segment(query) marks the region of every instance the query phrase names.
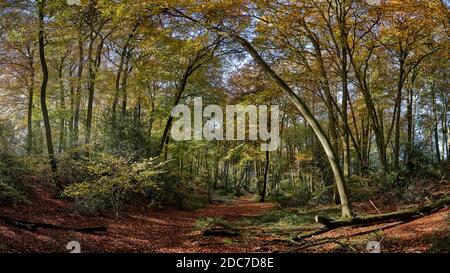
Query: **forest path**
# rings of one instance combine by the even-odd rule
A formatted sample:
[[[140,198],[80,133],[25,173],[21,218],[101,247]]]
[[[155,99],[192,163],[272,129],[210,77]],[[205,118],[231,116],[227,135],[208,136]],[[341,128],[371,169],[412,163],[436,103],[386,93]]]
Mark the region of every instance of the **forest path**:
[[[72,204],[54,197],[35,182],[31,203],[8,207],[0,207],[0,215],[16,219],[47,223],[68,227],[96,226],[103,225],[108,227],[107,233],[90,234],[71,231],[40,228],[33,232],[11,226],[0,219],[0,252],[68,252],[65,244],[74,240],[80,243],[82,252],[286,252],[290,251],[303,252],[325,252],[348,251],[365,252],[367,242],[373,240],[382,240],[383,252],[422,252],[429,251],[430,244],[434,241],[448,242],[450,209],[448,208],[408,223],[399,224],[385,229],[381,232],[376,231],[380,226],[375,226],[353,228],[349,227],[337,229],[296,244],[287,239],[300,231],[274,231],[261,224],[271,222],[277,223],[296,218],[302,214],[288,215],[286,210],[278,210],[275,203],[259,203],[251,195],[243,196],[228,203],[212,204],[194,211],[184,211],[175,209],[157,210],[149,208],[144,204],[128,210],[126,215],[116,219],[112,215],[84,216],[73,212]],[[197,221],[206,218],[221,218],[243,229],[240,236],[227,237],[213,236],[203,236],[201,230],[196,227]],[[329,241],[327,243],[305,248],[303,243],[314,244],[318,240]],[[243,225],[242,220],[259,220],[249,225]],[[373,231],[363,236],[353,236],[366,230]],[[312,228],[310,226],[299,223],[298,228]],[[310,215],[304,215],[307,219],[314,218]],[[266,217],[254,217],[262,214]],[[316,210],[324,209],[316,206]],[[338,241],[338,237],[345,238]]]
[[[0,251],[17,252],[68,252],[65,247],[68,242],[74,240],[80,243],[82,252],[220,252],[259,251],[251,243],[249,238],[242,237],[236,238],[240,244],[236,244],[221,237],[203,237],[201,231],[195,228],[196,220],[210,218],[220,218],[232,222],[241,218],[255,216],[273,208],[275,203],[261,203],[254,200],[252,195],[243,196],[228,203],[212,204],[200,209],[192,211],[186,211],[171,209],[160,211],[148,208],[144,206],[130,210],[127,215],[116,219],[111,216],[93,216],[87,217],[71,212],[71,205],[61,201],[39,191],[32,204],[22,205],[10,208],[0,208],[1,215],[17,218],[17,211],[21,212],[20,220],[24,220],[49,223],[57,225],[74,227],[106,225],[108,229],[106,233],[91,234],[62,230],[40,229],[32,232],[11,226],[0,220]]]

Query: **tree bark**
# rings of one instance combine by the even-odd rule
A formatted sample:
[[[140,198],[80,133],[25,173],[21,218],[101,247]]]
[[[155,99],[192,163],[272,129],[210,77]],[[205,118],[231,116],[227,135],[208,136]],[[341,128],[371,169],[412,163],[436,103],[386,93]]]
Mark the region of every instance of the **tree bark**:
[[[131,50],[127,53],[125,64],[125,69],[123,75],[121,86],[122,96],[122,116],[125,117],[126,113],[128,97],[127,90],[127,84],[129,72],[130,72],[132,68],[129,65]]]
[[[121,77],[123,70],[123,68],[128,49],[129,46],[132,41],[136,31],[139,25],[139,22],[136,22],[128,36],[128,37],[122,49],[120,56],[120,60],[115,80],[115,90],[113,102],[112,107],[112,112],[113,122],[115,122],[117,105],[119,100],[119,97],[121,89]]]
[[[95,87],[96,75],[101,63],[102,49],[103,49],[104,41],[106,37],[103,37],[100,41],[97,47],[96,56],[93,60],[92,57],[93,45],[97,37],[91,37],[90,48],[89,46],[88,68],[89,72],[88,93],[87,118],[86,119],[86,129],[85,144],[90,144],[91,139],[92,123],[93,111],[93,107]]]
[[[400,61],[400,73],[398,81],[396,100],[395,104],[396,110],[394,114],[395,114],[395,135],[394,139],[393,158],[393,167],[396,171],[399,167],[400,153],[400,121],[402,101],[402,91],[404,80],[404,66],[403,61]]]
[[[407,114],[407,166],[411,166],[413,147],[413,129],[414,131],[413,124],[413,93],[412,86],[408,91],[408,95]]]
[[[439,122],[437,114],[436,105],[436,96],[434,87],[434,83],[431,88],[432,98],[432,108],[434,119],[434,124],[433,128],[434,134],[434,140],[436,155],[436,161],[439,165],[441,162],[441,156],[439,144],[439,132],[438,130]]]
[[[268,172],[270,161],[270,155],[269,151],[266,151],[266,159],[264,173],[263,180],[264,178],[263,184],[263,188],[260,194],[260,202],[264,202],[265,200],[266,193],[267,189],[268,176]]]
[[[341,49],[340,66],[341,71],[342,93],[342,119],[343,127],[343,168],[344,176],[347,177],[350,175],[350,147],[349,136],[348,113],[348,103],[349,97],[348,84],[347,51],[348,42],[347,40],[348,32],[346,24],[346,19],[347,15],[346,8],[346,2],[339,2],[339,12],[338,17]]]
[[[76,86],[75,95],[75,110],[73,124],[73,132],[72,147],[76,147],[78,146],[79,138],[79,123],[81,107],[81,92],[82,78],[84,67],[84,48],[82,40],[80,36],[78,43],[78,50],[79,50],[77,74]]]
[[[58,69],[58,77],[60,92],[60,106],[62,113],[60,123],[60,130],[59,141],[58,152],[60,153],[64,150],[66,145],[65,140],[66,140],[65,133],[65,94],[63,76],[63,72],[62,74],[63,68],[63,60],[62,60],[59,68]]]
[[[27,115],[27,143],[26,148],[27,152],[30,156],[33,150],[33,134],[32,119],[34,104],[33,106],[34,86],[35,75],[34,70],[34,65],[30,62],[31,68],[30,75],[30,79],[28,96]]]
[[[42,0],[37,2],[38,7],[39,27],[38,35],[39,53],[42,70],[42,82],[40,92],[40,96],[42,112],[45,129],[47,148],[51,166],[53,172],[57,172],[57,164],[56,159],[54,153],[51,130],[50,123],[46,101],[46,95],[48,79],[48,69],[46,61],[45,53],[44,30],[44,16],[46,1]]]
[[[185,89],[187,82],[188,79],[192,72],[191,71],[191,65],[189,65],[188,68],[183,75],[183,76],[178,87],[176,95],[174,101],[172,105],[172,108],[176,106],[179,102],[181,98],[181,96]],[[166,123],[161,139],[159,148],[156,156],[160,156],[163,150],[171,128],[173,120],[173,117],[170,115]]]

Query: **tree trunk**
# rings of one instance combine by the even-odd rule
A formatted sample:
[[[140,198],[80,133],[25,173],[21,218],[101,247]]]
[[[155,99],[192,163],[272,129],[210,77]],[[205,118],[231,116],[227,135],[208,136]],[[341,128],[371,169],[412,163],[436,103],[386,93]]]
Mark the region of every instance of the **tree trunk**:
[[[191,71],[191,66],[189,66],[185,73],[184,73],[179,86],[178,87],[176,95],[174,101],[172,105],[172,108],[176,106],[179,102],[181,98],[181,96],[185,89],[187,82],[189,75],[190,77]],[[166,143],[167,138],[172,125],[173,119],[172,115],[170,115],[166,123],[161,139],[159,148],[156,156],[160,156],[163,150]]]
[[[93,45],[97,37],[91,37],[91,40],[89,48],[88,63],[89,61],[88,68],[89,72],[88,93],[87,118],[86,119],[86,129],[85,144],[90,144],[91,138],[92,124],[93,110],[93,106],[95,87],[96,75],[101,63],[101,58],[104,41],[105,38],[102,38],[99,43],[96,52],[96,56],[93,60],[92,57]]]
[[[139,25],[139,22],[136,22],[136,23],[133,27],[122,49],[120,56],[120,60],[115,80],[115,90],[113,102],[112,107],[112,112],[113,122],[115,122],[117,105],[118,104],[121,87],[120,83],[121,81],[121,77],[123,70],[124,62],[127,54],[128,48],[130,44],[133,39],[135,32]]]
[[[388,222],[393,221],[403,221],[412,219],[424,216],[432,213],[449,205],[450,203],[450,198],[447,197],[430,204],[411,209],[393,212],[382,214],[378,214],[356,217],[345,219],[335,220],[320,216],[317,215],[315,218],[316,222],[323,224],[326,228],[328,230],[346,226],[364,225]]]
[[[402,103],[402,90],[404,82],[404,73],[405,75],[404,67],[404,63],[402,58],[400,61],[399,76],[397,88],[397,92],[395,106],[396,111],[395,112],[395,135],[394,139],[393,158],[393,167],[395,171],[399,168],[400,152],[400,122]]]
[[[122,117],[125,117],[126,113],[128,97],[127,90],[127,84],[129,72],[130,72],[132,68],[129,67],[130,56],[131,52],[128,52],[126,58],[125,65],[125,69],[123,75],[121,86],[122,96]]]
[[[350,175],[350,147],[349,136],[348,113],[348,102],[349,98],[348,83],[347,53],[347,31],[346,22],[345,1],[340,4],[339,23],[340,34],[341,52],[341,70],[342,92],[342,104],[343,142],[343,168],[344,176],[347,177]]]
[[[264,173],[263,180],[264,178],[263,184],[263,188],[260,194],[260,202],[264,202],[265,200],[267,188],[268,178],[268,172],[270,160],[270,155],[269,151],[266,151],[266,156],[265,154],[266,159]]]
[[[320,124],[313,115],[305,103],[300,98],[272,69],[263,59],[250,43],[240,36],[231,36],[239,43],[240,43],[253,58],[260,67],[288,96],[309,124],[321,143],[330,163],[335,179],[339,193],[341,203],[342,217],[351,217],[351,209],[347,194],[344,175],[340,164],[329,138],[324,131]]]
[[[63,67],[63,63],[61,63],[59,68],[58,71],[58,76],[60,91],[60,106],[62,113],[60,123],[60,132],[59,141],[58,152],[61,153],[65,148],[65,138],[66,140],[65,133],[65,95],[63,77],[62,73]]]
[[[79,137],[79,125],[81,106],[81,94],[82,76],[84,68],[84,51],[83,42],[80,36],[78,43],[79,54],[78,59],[77,78],[76,82],[75,99],[75,109],[73,125],[73,132],[72,147],[78,147]]]
[[[447,115],[448,109],[448,101],[446,92],[443,92],[442,95],[443,106],[443,111],[442,116],[443,114],[442,121],[443,138],[442,140],[443,144],[443,148],[442,152],[446,155],[446,159],[449,160],[450,158],[450,152],[449,145],[450,147],[449,139],[448,120],[448,113]]]
[[[29,156],[32,153],[33,149],[33,135],[32,120],[32,116],[34,105],[33,107],[34,86],[34,79],[35,75],[33,66],[31,66],[30,77],[29,89],[28,96],[27,117],[27,140],[26,149]]]
[[[413,96],[413,91],[412,86],[408,91],[408,95],[407,114],[407,166],[411,166],[413,147]]]
[[[47,149],[50,161],[51,167],[53,172],[57,172],[57,166],[56,159],[54,153],[51,131],[50,123],[46,101],[46,95],[48,79],[48,69],[46,61],[45,53],[44,30],[44,12],[46,1],[42,0],[37,3],[38,7],[39,25],[38,39],[39,49],[39,53],[42,70],[42,82],[40,92],[40,96],[42,112],[45,129],[46,140],[47,144]]]
[[[434,83],[432,87],[431,86],[432,100],[432,108],[434,119],[434,124],[433,128],[434,134],[434,141],[436,153],[436,161],[439,165],[441,162],[441,156],[439,144],[439,134],[438,130],[439,122],[437,114],[436,105],[436,96],[434,88]]]
[[[364,100],[367,110],[368,116],[371,122],[371,126],[374,134],[376,145],[378,152],[380,164],[380,170],[384,173],[387,169],[386,140],[384,135],[384,131],[383,118],[379,116],[374,104],[372,96],[368,86],[367,77],[368,63],[373,52],[373,47],[369,52],[369,53],[365,60],[365,67],[361,70],[360,66],[356,63],[353,55],[349,54],[355,75],[358,81],[361,92],[363,95]]]
[[[73,138],[74,132],[73,134],[74,124],[74,118],[75,102],[75,98],[74,85],[72,80],[68,82],[70,86],[69,93],[70,105],[70,109],[69,111],[70,115],[68,123],[68,133],[69,131],[68,137],[69,135],[68,142],[66,139],[66,146],[71,147],[73,142]],[[69,78],[72,78],[74,70],[72,66],[69,70]]]

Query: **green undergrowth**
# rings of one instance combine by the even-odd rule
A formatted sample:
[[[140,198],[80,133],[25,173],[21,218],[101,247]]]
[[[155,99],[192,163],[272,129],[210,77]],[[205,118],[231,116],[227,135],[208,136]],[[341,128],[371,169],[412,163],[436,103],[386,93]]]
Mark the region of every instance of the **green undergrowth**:
[[[26,165],[26,161],[24,158],[20,158],[4,154],[0,154],[0,205],[8,205],[13,204],[22,203],[27,201],[27,196],[24,183],[23,182],[23,176],[29,174],[30,172]]]
[[[269,211],[257,216],[246,217],[238,221],[235,225],[249,227],[285,230],[294,229],[305,227],[313,229],[321,226],[316,224],[313,217],[318,214],[333,218],[340,218],[340,209],[332,207],[312,208],[314,207],[304,207],[302,208],[280,208]]]

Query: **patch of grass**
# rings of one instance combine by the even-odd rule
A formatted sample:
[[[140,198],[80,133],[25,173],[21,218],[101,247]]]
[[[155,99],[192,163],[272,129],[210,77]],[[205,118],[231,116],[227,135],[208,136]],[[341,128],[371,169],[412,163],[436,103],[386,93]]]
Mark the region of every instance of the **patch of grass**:
[[[180,208],[184,210],[194,210],[199,209],[204,207],[209,203],[209,199],[207,195],[185,193],[182,199],[182,204]]]
[[[0,253],[3,253],[8,252],[8,246],[4,244],[0,243]]]
[[[223,243],[228,245],[231,244],[235,243],[233,239],[229,238],[227,238],[227,237],[223,239]]]
[[[216,227],[227,228],[231,228],[231,225],[225,220],[221,218],[201,218],[196,221],[195,226],[197,229],[202,230]]]
[[[204,236],[218,236],[222,237],[233,236],[239,236],[240,234],[237,230],[233,228],[231,224],[230,224],[226,221],[220,218],[207,218],[203,219],[198,219],[195,225],[197,229],[202,230],[203,237]]]
[[[431,240],[431,245],[429,251],[429,252],[436,253],[450,253],[450,215],[447,215],[446,220],[448,225],[447,228],[447,232],[443,235],[445,236],[438,236],[436,235],[431,237],[430,242]]]
[[[228,196],[220,195],[213,193],[211,195],[211,203],[216,203],[223,204],[230,203],[236,200],[238,198],[235,196]]]
[[[429,251],[429,252],[436,253],[450,253],[450,215],[449,215],[445,218],[447,218],[447,224],[448,224],[446,233],[444,233],[444,236],[440,236],[436,235],[431,237],[430,242],[431,240],[431,245]]]
[[[269,211],[261,215],[256,216],[252,217],[248,217],[240,220],[237,224],[244,226],[254,226],[268,228],[281,229],[285,229],[296,228],[307,225],[308,226],[312,226],[317,225],[314,220],[314,216],[318,214],[323,215],[332,218],[340,218],[340,208],[332,208],[307,208],[285,209],[280,209]]]
[[[0,153],[0,205],[8,205],[20,203],[27,201],[27,197],[25,192],[25,188],[22,182],[23,176],[28,174],[29,172],[24,159],[17,157]]]
[[[434,236],[431,240],[431,245],[429,251],[429,252],[436,253],[450,253],[450,234],[449,232],[446,236],[442,237],[438,236]]]

